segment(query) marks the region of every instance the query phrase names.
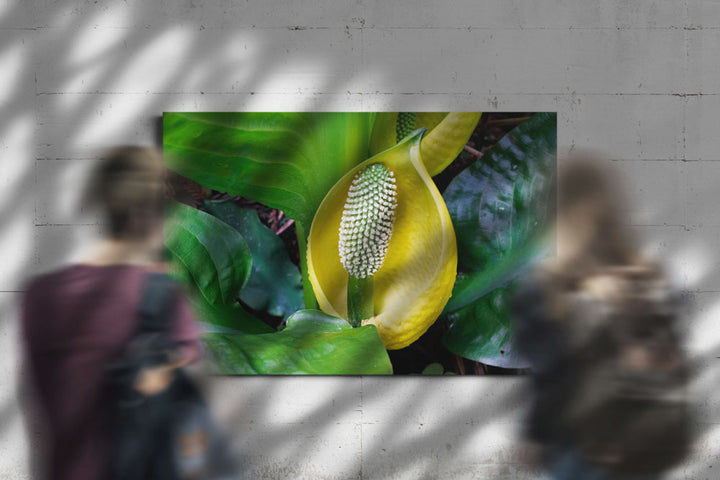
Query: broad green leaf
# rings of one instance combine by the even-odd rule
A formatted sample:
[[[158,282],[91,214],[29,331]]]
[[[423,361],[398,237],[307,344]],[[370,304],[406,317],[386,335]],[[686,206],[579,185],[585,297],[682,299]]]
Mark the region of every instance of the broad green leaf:
[[[547,255],[550,249],[545,238],[539,236],[528,241],[527,244],[511,251],[500,260],[493,263],[483,270],[459,274],[456,279],[451,298],[444,310],[445,313],[455,312],[467,306],[491,292],[528,273],[529,269],[534,263]]]
[[[163,146],[166,159],[170,168],[208,188],[246,197],[280,210],[300,223],[307,231],[317,208],[327,192],[346,172],[369,156],[368,149],[374,114],[361,112],[341,113],[315,112],[293,113],[165,113],[163,117]]]
[[[308,374],[313,375],[392,375],[392,367],[387,353],[374,325],[353,328],[344,320],[330,316],[316,310],[301,310],[290,317],[284,330],[276,333],[256,335],[237,335],[222,333],[211,333],[203,336],[209,359],[217,373],[226,374],[249,375],[253,374],[268,375]]]
[[[511,300],[516,282],[512,282],[506,286],[496,289],[463,309],[448,315],[449,331],[443,342],[449,349],[461,356],[490,365],[505,368],[525,368],[529,366],[526,360],[515,351],[513,344],[513,333],[511,313],[508,302]]]
[[[302,280],[299,269],[292,263],[281,239],[272,231],[261,223],[255,211],[241,208],[231,201],[221,200],[219,201],[206,201],[203,206],[206,210],[241,233],[251,251],[253,260],[251,276],[240,295],[242,301],[256,311],[264,311],[272,315],[286,318],[294,312],[303,308]]]
[[[233,333],[255,334],[270,333],[274,331],[270,326],[246,311],[237,303],[225,305],[211,305],[202,298],[196,298],[191,303],[193,309],[202,326],[205,331]]]
[[[443,341],[447,348],[459,355],[491,365],[516,368],[525,366],[522,360],[512,353],[512,323],[506,303],[513,293],[512,282],[525,273],[532,262],[548,252],[542,236],[552,217],[554,197],[551,187],[555,170],[556,118],[555,113],[539,113],[527,122],[514,129],[485,154],[483,158],[470,166],[452,181],[443,195],[452,219],[458,242],[459,276],[453,290],[453,295],[445,310],[449,314],[449,329]]]
[[[209,214],[185,205],[177,204],[173,216],[165,225],[165,245],[172,255],[174,261],[192,281],[206,301],[214,305],[233,303],[248,280],[251,271],[252,261],[250,250],[242,236],[233,228]]]

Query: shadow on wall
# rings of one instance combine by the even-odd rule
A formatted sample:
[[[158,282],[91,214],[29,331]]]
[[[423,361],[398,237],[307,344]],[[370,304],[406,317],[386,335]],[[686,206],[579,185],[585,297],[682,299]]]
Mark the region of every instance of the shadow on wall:
[[[364,72],[365,34],[372,29],[332,2],[327,4],[329,18],[344,18],[348,27],[306,27],[292,25],[300,16],[289,7],[281,16],[270,16],[259,2],[251,8],[240,2],[226,2],[224,12],[160,2],[59,2],[7,2],[0,10],[0,65],[13,75],[5,78],[0,135],[10,161],[4,163],[10,178],[1,195],[0,223],[7,226],[1,236],[6,261],[2,291],[16,292],[30,275],[65,262],[78,249],[77,232],[101,232],[102,225],[75,212],[74,197],[99,148],[130,143],[152,144],[158,115],[168,110],[343,110],[365,78],[375,85],[402,85],[406,77],[423,71],[422,59],[409,72],[386,55],[386,65],[375,58],[379,71]],[[412,471],[415,478],[435,478],[458,469],[503,464],[509,477],[518,462],[508,440],[496,436],[508,433],[523,403],[517,379],[400,379],[350,378],[300,379],[224,378],[213,380],[219,411],[226,419],[222,423],[233,429],[245,458],[257,474],[277,478],[334,478],[332,470],[349,463],[358,478],[388,478]],[[720,400],[712,385],[717,383],[717,348],[706,350],[699,363],[697,396],[716,406]],[[0,435],[7,436],[15,411],[15,396],[6,396],[0,407]],[[398,110],[398,95],[389,95],[383,110]],[[685,286],[689,290],[704,284],[704,276]],[[0,305],[4,319],[11,306]],[[324,462],[328,469],[312,471]],[[351,105],[362,108],[361,100]]]

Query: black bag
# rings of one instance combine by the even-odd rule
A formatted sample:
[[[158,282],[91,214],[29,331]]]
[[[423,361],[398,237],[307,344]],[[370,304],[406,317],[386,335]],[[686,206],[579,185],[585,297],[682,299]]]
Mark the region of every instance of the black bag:
[[[567,397],[561,400],[560,428],[587,460],[611,472],[622,475],[654,475],[668,470],[686,457],[691,445],[689,399],[687,389],[690,371],[687,359],[681,348],[675,325],[678,314],[678,304],[662,279],[650,271],[617,268],[587,279],[571,297],[571,314],[566,324],[570,363]]]
[[[235,469],[224,441],[217,430],[200,391],[181,369],[174,369],[172,382],[166,389],[156,395],[144,395],[134,388],[138,374],[144,368],[171,364],[175,348],[170,336],[170,322],[173,317],[175,301],[172,295],[177,293],[170,278],[164,274],[149,274],[146,279],[138,312],[138,320],[135,336],[119,360],[113,363],[108,372],[107,379],[110,394],[109,421],[112,440],[112,450],[109,480],[151,480],[227,479],[234,478]]]

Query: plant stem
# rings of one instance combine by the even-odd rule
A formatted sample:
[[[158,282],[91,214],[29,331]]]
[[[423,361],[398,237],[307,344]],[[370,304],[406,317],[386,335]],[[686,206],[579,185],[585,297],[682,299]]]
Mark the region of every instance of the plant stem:
[[[465,375],[464,359],[458,355],[453,353],[453,355],[458,370],[458,374],[461,375]]]
[[[307,309],[318,309],[318,304],[311,285],[308,274],[307,255],[307,237],[305,233],[303,225],[300,222],[296,222],[296,233],[298,244],[300,262],[303,288],[303,292],[305,307]]]
[[[485,126],[502,126],[519,124],[528,120],[532,117],[527,116],[525,117],[518,117],[514,118],[504,119],[491,120],[486,122]]]
[[[481,158],[483,155],[483,153],[474,148],[469,145],[465,145],[464,150],[471,154],[477,158]]]
[[[285,224],[276,231],[276,235],[279,235],[289,228],[294,224],[294,220],[293,219],[289,219]]]
[[[360,327],[362,320],[368,319],[374,316],[373,289],[373,277],[369,276],[362,279],[349,275],[348,280],[347,302],[348,308],[348,321],[354,327]]]

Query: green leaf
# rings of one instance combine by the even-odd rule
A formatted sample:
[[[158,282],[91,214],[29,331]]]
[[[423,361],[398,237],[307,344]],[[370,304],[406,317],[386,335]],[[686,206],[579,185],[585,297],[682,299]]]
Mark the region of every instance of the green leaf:
[[[449,332],[442,341],[450,350],[464,357],[490,365],[505,368],[525,368],[529,366],[526,360],[515,351],[512,340],[513,333],[511,312],[508,303],[511,299],[514,292],[515,282],[511,282],[508,286],[496,289],[464,308],[447,316],[449,324]]]
[[[261,223],[255,211],[241,208],[227,199],[218,201],[206,201],[203,205],[206,210],[241,233],[250,248],[253,260],[251,276],[240,295],[242,301],[256,311],[263,311],[275,316],[286,318],[294,312],[303,308],[302,280],[299,269],[292,263],[281,239],[271,230]]]
[[[185,272],[184,276],[189,277],[208,303],[212,304],[232,304],[246,283],[250,275],[252,264],[250,249],[241,235],[233,228],[209,214],[185,205],[177,204],[173,217],[165,224],[165,245],[172,255],[175,263]]]
[[[552,219],[554,196],[552,189],[555,166],[556,132],[556,113],[537,113],[527,122],[514,129],[484,155],[482,159],[474,163],[452,181],[443,195],[455,228],[458,243],[459,275],[446,309],[449,328],[443,340],[446,347],[458,355],[488,364],[508,368],[520,368],[526,366],[523,360],[514,354],[512,346],[512,321],[507,303],[513,292],[514,281],[526,273],[534,261],[546,254],[548,248],[542,236]]]
[[[202,298],[197,298],[190,302],[196,316],[200,321],[204,331],[209,332],[244,333],[245,334],[257,334],[270,333],[274,331],[270,326],[246,311],[237,303],[226,305],[211,305]]]
[[[314,214],[325,195],[342,175],[369,156],[368,149],[374,114],[361,112],[341,113],[315,112],[293,113],[165,113],[163,117],[163,150],[170,168],[208,188],[246,197],[280,210],[309,229]]]
[[[204,341],[209,358],[217,373],[244,375],[256,374],[267,375],[277,374],[344,375],[392,375],[392,367],[387,353],[375,327],[370,325],[352,329],[345,320],[330,316],[316,310],[301,310],[290,317],[284,330],[276,333],[256,335],[237,335],[222,333],[212,333],[204,335]]]
[[[488,265],[486,269],[478,271],[458,274],[450,301],[445,305],[444,313],[450,313],[455,312],[471,304],[491,292],[528,273],[531,266],[549,253],[548,245],[544,238],[539,237],[528,240],[527,244],[509,252],[501,259]]]
[[[431,363],[424,368],[421,374],[424,375],[443,375],[444,369],[441,363]]]

